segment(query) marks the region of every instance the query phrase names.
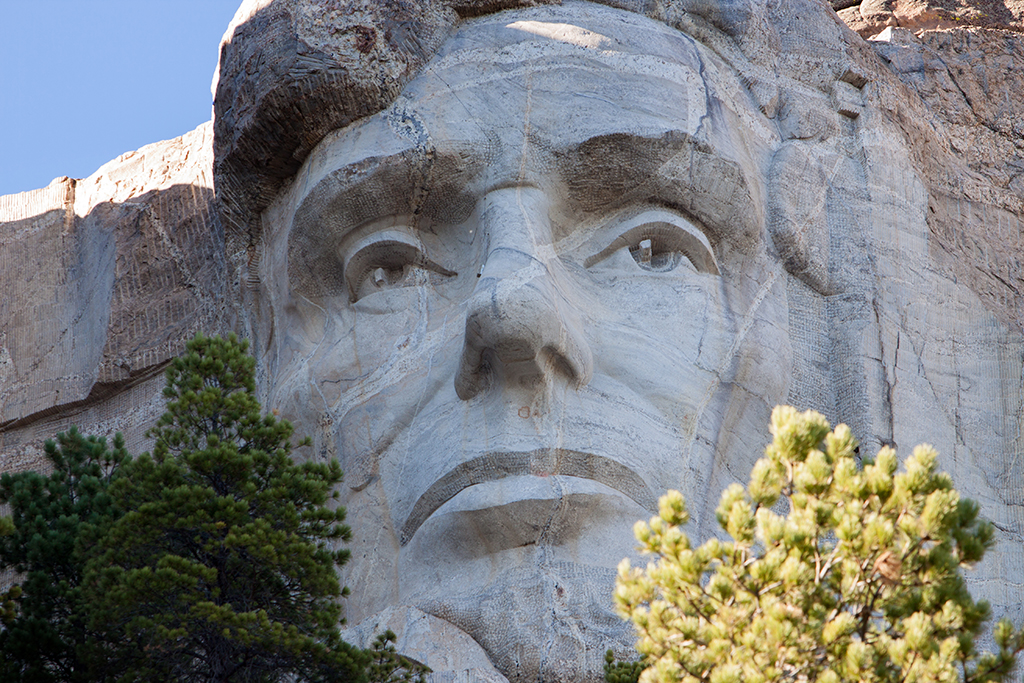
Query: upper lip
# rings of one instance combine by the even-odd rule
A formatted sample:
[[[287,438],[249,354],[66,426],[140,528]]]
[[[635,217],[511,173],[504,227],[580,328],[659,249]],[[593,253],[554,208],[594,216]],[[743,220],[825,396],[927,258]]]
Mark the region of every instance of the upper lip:
[[[607,457],[581,451],[558,448],[544,448],[526,452],[493,451],[460,464],[435,481],[417,500],[401,529],[400,542],[403,546],[408,543],[422,524],[439,508],[463,490],[474,485],[520,475],[561,475],[590,479],[618,491],[649,511],[657,511],[657,498],[641,477],[623,464]]]

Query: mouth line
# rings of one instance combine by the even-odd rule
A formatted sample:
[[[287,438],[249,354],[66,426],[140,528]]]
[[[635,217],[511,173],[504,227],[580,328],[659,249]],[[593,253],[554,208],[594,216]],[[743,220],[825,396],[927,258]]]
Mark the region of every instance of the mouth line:
[[[650,512],[657,512],[657,498],[640,476],[624,465],[607,457],[569,449],[553,448],[522,452],[495,451],[479,456],[459,465],[434,482],[418,499],[402,527],[399,544],[404,547],[412,538],[420,527],[435,511],[462,491],[474,485],[498,480],[512,476],[530,475],[539,476],[561,475],[589,479],[605,485],[623,494]]]

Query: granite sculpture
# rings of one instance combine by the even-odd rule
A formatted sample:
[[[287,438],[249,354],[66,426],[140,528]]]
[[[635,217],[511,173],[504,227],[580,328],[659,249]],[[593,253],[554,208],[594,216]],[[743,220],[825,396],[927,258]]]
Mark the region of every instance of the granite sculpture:
[[[158,413],[158,370],[193,331],[240,330],[255,341],[264,403],[314,437],[313,458],[338,458],[346,472],[343,497],[355,535],[346,572],[348,637],[365,645],[385,626],[398,632],[400,651],[433,667],[435,681],[597,681],[607,647],[628,656],[633,634],[610,610],[615,565],[633,552],[632,523],[650,515],[664,488],[682,489],[694,514],[696,536],[711,534],[719,490],[747,475],[767,439],[767,416],[777,402],[812,407],[850,425],[868,450],[933,442],[956,481],[999,526],[1000,543],[972,578],[975,590],[1018,621],[1024,597],[1022,421],[1024,334],[1021,218],[1024,173],[1024,76],[1003,67],[1024,55],[1024,39],[1012,28],[882,27],[865,42],[822,0],[488,2],[481,0],[252,0],[242,5],[222,42],[212,129],[120,159],[85,181],[60,180],[46,190],[0,199],[0,252],[5,274],[19,268],[0,342],[0,468],[31,467],[42,439],[73,421],[93,431],[127,429],[135,448],[145,448],[142,425]],[[33,252],[63,258],[51,274],[31,266]]]

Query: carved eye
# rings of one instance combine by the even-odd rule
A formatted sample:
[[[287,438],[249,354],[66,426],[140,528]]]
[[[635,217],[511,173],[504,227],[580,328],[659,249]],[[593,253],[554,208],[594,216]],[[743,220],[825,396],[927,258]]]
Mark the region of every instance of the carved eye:
[[[365,296],[380,290],[414,284],[415,280],[413,276],[416,269],[432,272],[448,277],[455,276],[456,272],[447,269],[426,257],[417,240],[401,231],[387,230],[372,234],[354,244],[350,250],[351,255],[344,262],[344,275],[352,303]]]
[[[667,272],[675,269],[682,264],[688,264],[699,272],[718,275],[719,271],[711,247],[704,235],[681,218],[665,211],[653,211],[645,213],[626,224],[633,224],[602,251],[586,259],[584,266],[589,268],[621,249],[626,248],[638,266],[644,270],[659,272]]]
[[[684,254],[683,245],[679,243],[678,234],[670,234],[674,231],[667,230],[661,225],[655,226],[641,226],[642,230],[634,229],[626,241],[630,245],[629,250],[630,254],[639,267],[645,270],[665,272],[675,269],[679,264],[685,260],[690,263],[689,258]]]

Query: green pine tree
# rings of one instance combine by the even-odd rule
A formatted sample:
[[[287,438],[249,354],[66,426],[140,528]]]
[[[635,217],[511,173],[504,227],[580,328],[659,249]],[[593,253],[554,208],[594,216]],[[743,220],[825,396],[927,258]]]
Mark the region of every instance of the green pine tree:
[[[366,654],[339,640],[342,593],[334,567],[345,562],[349,553],[334,547],[349,536],[343,508],[329,504],[343,475],[337,462],[296,464],[291,460],[293,426],[271,415],[263,416],[255,394],[254,361],[247,353],[248,342],[199,335],[188,344],[184,355],[174,360],[167,371],[167,410],[150,434],[156,438],[153,455],[144,454],[132,462],[110,490],[126,514],[109,529],[86,568],[85,584],[91,606],[90,625],[120,639],[121,646],[111,654],[105,677],[118,680],[209,681],[356,680],[363,676]]]
[[[993,541],[993,525],[980,519],[978,505],[959,496],[949,476],[936,470],[936,452],[929,446],[918,446],[898,474],[896,452],[885,447],[861,468],[855,458],[855,441],[845,424],[832,431],[821,415],[780,406],[772,414],[773,442],[753,469],[747,489],[735,483],[724,491],[716,515],[730,542],[714,538],[695,549],[680,527],[689,520],[681,494],[672,491],[660,500],[660,515],[634,529],[643,550],[657,557],[644,571],[621,564],[615,598],[621,614],[633,622],[640,636],[637,646],[648,665],[640,677],[641,683],[694,682],[724,683],[786,681],[914,683],[928,681],[980,683],[1007,679],[1024,644],[1024,635],[1004,620],[994,629],[998,653],[978,653],[974,644],[989,614],[988,605],[971,598],[960,569],[978,562]]]
[[[370,657],[367,668],[368,680],[372,683],[423,683],[425,675],[431,672],[431,668],[397,653],[394,643],[397,637],[395,633],[389,629],[377,636],[372,646],[367,652]]]
[[[613,651],[610,649],[606,651],[604,673],[604,680],[608,683],[637,683],[641,674],[645,668],[645,661],[617,660]]]
[[[49,683],[93,680],[87,663],[103,649],[97,633],[87,627],[81,600],[81,583],[86,551],[90,544],[119,515],[107,490],[111,481],[129,459],[120,433],[115,437],[112,450],[108,448],[105,439],[83,435],[74,427],[45,444],[45,455],[54,470],[47,476],[32,471],[0,476],[0,503],[9,503],[12,514],[0,520],[0,570],[12,570],[22,574],[24,579],[1,595],[0,629],[0,679],[8,683]]]

